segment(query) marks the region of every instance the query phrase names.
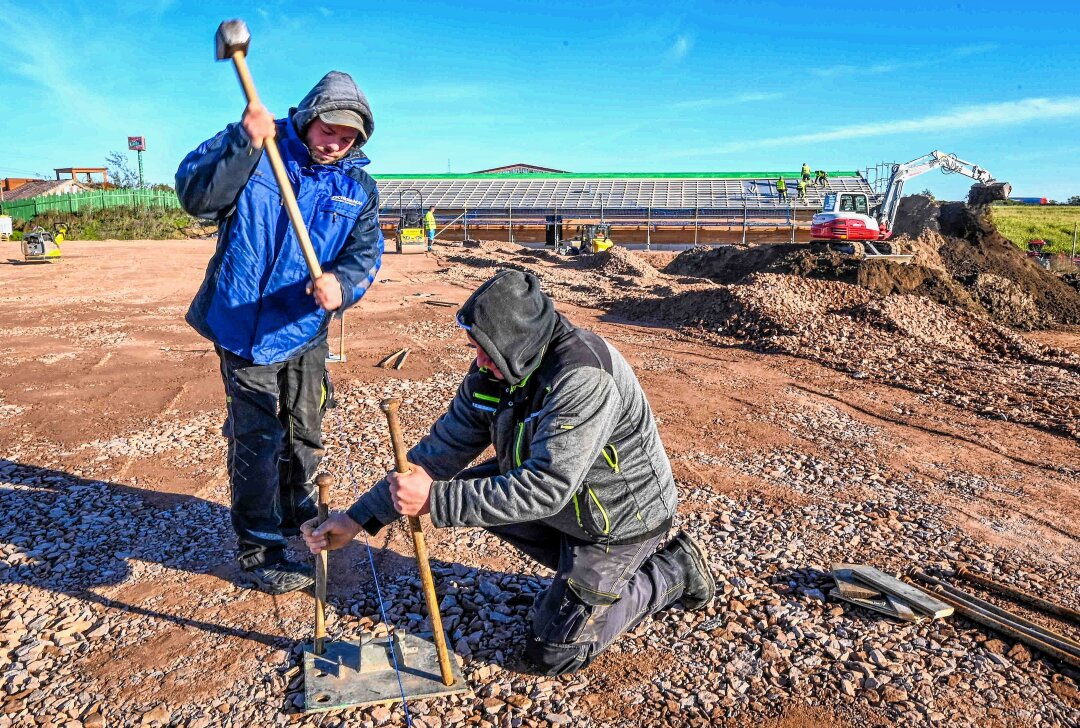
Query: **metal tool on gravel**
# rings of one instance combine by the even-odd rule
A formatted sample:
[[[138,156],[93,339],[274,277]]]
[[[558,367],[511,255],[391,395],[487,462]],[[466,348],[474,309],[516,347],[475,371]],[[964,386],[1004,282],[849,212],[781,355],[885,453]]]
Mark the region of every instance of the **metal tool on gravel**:
[[[313,281],[322,275],[322,269],[313,247],[275,139],[268,139],[265,144],[265,150],[274,173],[287,214],[292,224]],[[250,42],[250,33],[244,21],[235,19],[222,22],[217,31],[215,41],[215,57],[217,61],[232,60],[249,105],[260,101],[246,63],[246,57]]]

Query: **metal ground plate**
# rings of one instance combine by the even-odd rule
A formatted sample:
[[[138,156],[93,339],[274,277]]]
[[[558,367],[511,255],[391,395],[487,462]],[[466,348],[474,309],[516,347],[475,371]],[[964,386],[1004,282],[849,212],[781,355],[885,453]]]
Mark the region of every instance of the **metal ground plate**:
[[[455,684],[449,686],[443,685],[436,648],[433,642],[405,633],[396,633],[393,639],[401,680],[400,687],[391,652],[391,638],[386,636],[374,637],[363,635],[359,641],[326,642],[323,655],[315,655],[310,645],[305,647],[303,659],[305,679],[305,712],[316,712],[357,706],[387,704],[401,701],[402,688],[407,699],[441,696],[470,691],[463,677],[457,654],[449,654]]]

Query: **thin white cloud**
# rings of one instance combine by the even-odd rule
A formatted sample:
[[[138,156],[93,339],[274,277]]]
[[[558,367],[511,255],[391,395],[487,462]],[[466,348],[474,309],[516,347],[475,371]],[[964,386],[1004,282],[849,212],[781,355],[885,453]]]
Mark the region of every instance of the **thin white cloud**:
[[[720,154],[766,148],[805,145],[862,138],[904,134],[933,133],[991,127],[1008,127],[1030,122],[1080,117],[1080,97],[1060,97],[1056,98],[1031,98],[1007,102],[960,107],[938,114],[908,119],[851,125],[810,133],[732,142],[705,149],[690,150],[664,156],[671,158],[699,156],[705,154]]]
[[[676,61],[681,60],[687,56],[693,47],[694,43],[694,39],[691,35],[685,34],[680,34],[675,40],[668,52],[669,59]]]
[[[671,107],[679,109],[693,109],[731,106],[777,100],[784,98],[786,94],[777,92],[752,92],[723,97],[710,97],[695,99],[691,99],[673,103]]]
[[[334,15],[333,11],[328,8],[324,6],[318,6],[317,9],[320,14],[324,17],[328,18]]]
[[[964,58],[997,50],[998,45],[993,43],[981,43],[968,45],[955,48],[939,56],[906,61],[890,61],[856,65],[852,64],[839,64],[823,67],[809,68],[810,72],[816,76],[824,78],[832,78],[840,76],[855,78],[865,76],[882,75],[904,70],[910,70],[929,67],[960,58]]]

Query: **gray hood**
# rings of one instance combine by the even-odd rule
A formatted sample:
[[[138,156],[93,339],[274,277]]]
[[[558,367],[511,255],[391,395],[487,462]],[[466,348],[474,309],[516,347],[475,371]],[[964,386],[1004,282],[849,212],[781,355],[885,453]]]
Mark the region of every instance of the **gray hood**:
[[[469,332],[474,340],[492,360],[509,385],[516,386],[539,365],[559,318],[549,297],[541,291],[539,280],[531,274],[513,270],[507,270],[497,274],[479,287],[462,306],[458,313],[458,323]]]
[[[324,76],[304,98],[296,108],[290,110],[290,114],[298,134],[302,138],[307,127],[318,115],[327,111],[347,109],[358,113],[364,121],[366,140],[357,139],[354,150],[359,150],[370,138],[374,129],[373,117],[367,99],[350,75],[339,71],[331,71]]]

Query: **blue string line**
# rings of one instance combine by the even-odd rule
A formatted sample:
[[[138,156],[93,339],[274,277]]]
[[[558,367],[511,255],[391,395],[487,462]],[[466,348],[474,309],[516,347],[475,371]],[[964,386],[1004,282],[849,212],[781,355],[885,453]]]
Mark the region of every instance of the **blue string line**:
[[[398,665],[395,646],[396,640],[396,625],[393,635],[388,634],[389,645],[403,706],[407,726],[411,726],[411,720],[408,708],[401,676],[401,672]],[[366,531],[362,531],[364,535],[365,543],[379,602],[379,607],[382,618],[384,624],[390,624],[385,611],[381,590],[371,549]]]
[[[397,650],[395,649],[396,625],[392,625],[386,614],[380,585],[367,532],[361,528],[363,534],[369,562],[376,589],[380,613],[384,624],[395,629],[392,635],[388,632],[388,642],[401,697],[407,727],[411,725],[411,717],[409,712],[401,675],[401,671],[397,659]],[[355,467],[349,456],[348,440],[343,438],[343,454],[348,473],[354,492],[356,491]]]

